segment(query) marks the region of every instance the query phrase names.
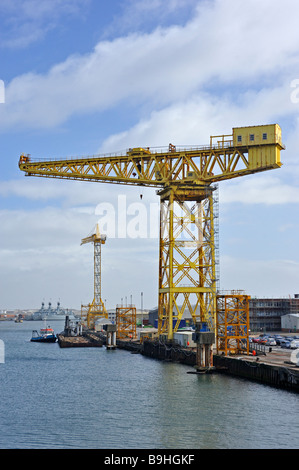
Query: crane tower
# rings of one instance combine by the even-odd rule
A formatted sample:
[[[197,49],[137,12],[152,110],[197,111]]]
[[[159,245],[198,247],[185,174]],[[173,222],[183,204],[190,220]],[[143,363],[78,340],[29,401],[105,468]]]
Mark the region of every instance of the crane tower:
[[[213,194],[215,188],[214,184],[222,181],[281,167],[280,152],[284,147],[281,140],[281,130],[278,124],[233,128],[232,135],[212,136],[208,146],[189,148],[180,148],[170,144],[167,149],[131,148],[125,154],[91,156],[58,160],[36,161],[25,155],[20,155],[19,168],[30,176],[112,183],[159,188],[160,206],[159,294],[158,325],[160,334],[165,334],[171,340],[180,323],[184,311],[188,311],[195,324],[199,322],[207,324],[211,332],[216,330],[216,280],[214,213]]]
[[[81,240],[81,245],[88,243],[94,243],[94,298],[91,304],[85,305],[81,305],[81,320],[83,321],[86,319],[88,329],[89,328],[93,328],[96,320],[100,318],[109,318],[103,301],[101,297],[101,249],[102,245],[106,243],[106,235],[101,235],[97,223],[95,233]]]

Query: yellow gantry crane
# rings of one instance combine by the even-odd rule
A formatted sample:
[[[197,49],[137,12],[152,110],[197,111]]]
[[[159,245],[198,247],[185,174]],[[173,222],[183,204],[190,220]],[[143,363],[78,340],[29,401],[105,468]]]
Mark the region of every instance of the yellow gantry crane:
[[[55,160],[32,160],[29,156],[21,155],[19,163],[20,170],[31,176],[111,183],[159,188],[158,193],[161,205],[160,218],[159,290],[158,325],[160,334],[165,334],[171,340],[180,323],[184,311],[188,310],[194,322],[205,322],[211,332],[216,330],[216,276],[214,208],[215,183],[225,180],[281,167],[280,152],[284,147],[281,140],[281,130],[278,124],[233,128],[232,135],[211,136],[209,146],[180,148],[170,144],[167,149],[133,148],[120,155],[101,155]]]
[[[91,304],[85,305],[81,305],[81,319],[84,323],[86,319],[87,326],[89,329],[93,328],[96,320],[102,318],[109,318],[106,310],[105,305],[101,297],[101,249],[102,245],[106,243],[106,235],[100,234],[99,227],[97,223],[95,233],[81,240],[81,245],[88,243],[94,243],[94,298]]]

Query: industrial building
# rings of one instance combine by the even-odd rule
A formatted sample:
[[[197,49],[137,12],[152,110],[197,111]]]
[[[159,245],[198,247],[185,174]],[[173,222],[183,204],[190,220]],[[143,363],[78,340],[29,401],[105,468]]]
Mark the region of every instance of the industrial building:
[[[295,326],[299,332],[299,294],[295,294],[293,297],[279,298],[251,298],[249,301],[249,310],[250,328],[251,332],[269,332],[280,331],[285,329],[294,331]],[[157,326],[158,312],[158,308],[156,307],[149,312],[149,323],[154,326]],[[187,309],[182,316],[181,327],[184,327],[191,323],[192,319]]]
[[[287,332],[299,332],[299,313],[295,313],[297,314],[288,314],[281,317],[281,321],[282,331]]]
[[[137,326],[143,324],[148,324],[149,311],[146,309],[136,309]],[[111,322],[113,325],[116,321],[116,308],[112,308],[114,309],[107,309],[108,318]]]
[[[293,297],[283,298],[250,298],[249,305],[250,326],[251,332],[264,331],[262,332],[271,331],[281,331],[283,327],[282,324],[282,317],[294,314],[299,314],[299,294],[295,294]]]
[[[155,307],[148,312],[148,323],[154,327],[158,327],[158,307]],[[181,320],[180,323],[180,327],[185,327],[193,324],[192,318],[188,309],[186,308],[182,314]],[[197,307],[196,312],[200,311],[199,310],[199,307]]]

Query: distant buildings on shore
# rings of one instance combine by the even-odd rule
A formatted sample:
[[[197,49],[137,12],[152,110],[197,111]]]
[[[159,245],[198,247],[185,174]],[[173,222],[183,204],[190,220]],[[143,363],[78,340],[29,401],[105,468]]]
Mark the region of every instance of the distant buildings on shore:
[[[4,309],[0,310],[0,320],[30,320],[65,320],[65,316],[68,315],[72,318],[81,317],[81,311],[73,309],[63,308],[60,306],[60,302],[57,302],[56,308],[53,307],[50,301],[46,307],[44,302],[42,302],[41,308],[37,310],[35,309],[18,309],[6,310]]]
[[[299,330],[299,294],[295,294],[293,297],[281,298],[260,298],[252,297],[249,304],[250,328],[251,332],[282,331],[280,330],[298,332]],[[42,320],[46,319],[53,320],[64,320],[67,314],[72,318],[81,319],[81,310],[61,308],[59,301],[56,308],[52,307],[50,302],[46,308],[44,302],[39,310],[33,309],[21,310],[23,309],[7,310],[0,310],[0,320]],[[137,322],[145,324],[149,323],[153,326],[157,326],[158,312],[158,307],[149,310],[137,310]],[[110,309],[108,312],[109,320],[115,323],[116,317],[116,309]],[[188,312],[181,317],[185,320],[191,319]]]

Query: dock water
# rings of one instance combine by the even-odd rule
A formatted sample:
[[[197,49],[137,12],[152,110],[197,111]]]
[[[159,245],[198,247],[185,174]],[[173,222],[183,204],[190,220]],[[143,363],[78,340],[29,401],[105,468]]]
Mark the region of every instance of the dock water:
[[[271,353],[258,355],[257,357],[250,355],[228,356],[213,354],[213,373],[220,373],[255,381],[280,388],[296,392],[299,392],[299,367],[291,363],[289,359],[290,353],[285,352],[277,353],[269,352]],[[153,359],[184,364],[190,366],[196,366],[196,350],[191,348],[185,348],[176,344],[166,343],[159,341],[146,340],[140,343],[140,341],[128,339],[117,339],[117,349],[124,349],[134,354],[141,354]],[[57,335],[58,339],[58,343],[61,348],[82,347],[101,347],[106,344],[105,335],[89,331],[79,336],[72,336],[68,337],[61,334]]]
[[[250,380],[288,390],[295,392],[299,392],[299,367],[291,363],[289,359],[290,352],[285,352],[277,354],[271,352],[268,354],[264,354],[257,357],[244,355],[238,356],[225,356],[213,354],[213,373],[220,373]],[[166,344],[156,341],[145,341],[139,348],[139,352],[145,356],[160,360],[180,363],[191,366],[196,366],[196,350],[189,348],[184,348],[177,345]],[[138,346],[131,341],[124,341],[118,343],[118,347],[132,351],[138,351]]]

